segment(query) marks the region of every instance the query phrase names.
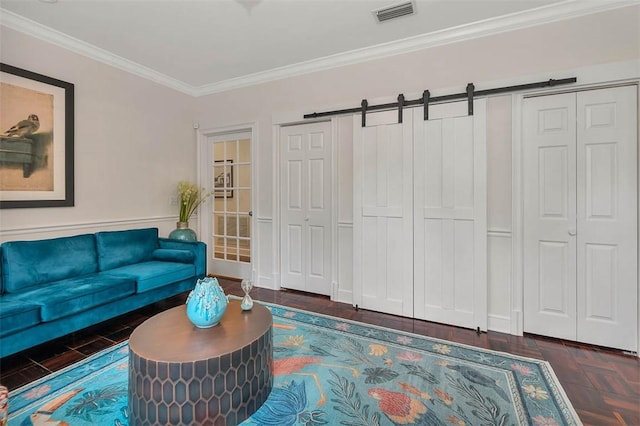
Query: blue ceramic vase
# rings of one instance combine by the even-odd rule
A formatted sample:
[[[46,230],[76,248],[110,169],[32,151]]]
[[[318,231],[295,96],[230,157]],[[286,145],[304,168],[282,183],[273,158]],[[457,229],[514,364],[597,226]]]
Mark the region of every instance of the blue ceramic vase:
[[[177,228],[170,233],[169,236],[170,239],[175,239],[185,241],[197,241],[197,237],[196,232],[189,228],[188,222],[177,222],[176,224]]]
[[[207,328],[212,327],[218,324],[222,318],[226,310],[228,303],[227,298],[217,279],[213,277],[207,277],[197,281],[195,287],[190,293],[186,301],[186,312],[189,319],[197,328]]]

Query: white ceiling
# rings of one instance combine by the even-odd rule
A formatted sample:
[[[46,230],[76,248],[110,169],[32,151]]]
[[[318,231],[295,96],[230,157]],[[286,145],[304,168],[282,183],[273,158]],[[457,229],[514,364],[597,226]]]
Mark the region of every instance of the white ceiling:
[[[418,13],[381,24],[374,19],[372,10],[395,4],[401,0],[57,0],[0,0],[0,24],[25,32],[131,71],[194,95],[212,92],[371,58],[412,50],[426,46],[526,26],[635,3],[631,0],[414,0]]]

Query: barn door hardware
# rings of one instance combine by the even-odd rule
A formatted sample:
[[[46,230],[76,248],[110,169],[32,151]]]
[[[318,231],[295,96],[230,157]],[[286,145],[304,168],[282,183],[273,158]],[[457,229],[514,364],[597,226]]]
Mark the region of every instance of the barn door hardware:
[[[363,99],[359,108],[351,108],[331,111],[310,113],[303,116],[306,119],[317,118],[338,115],[361,113],[362,117],[361,126],[366,128],[366,115],[367,111],[378,111],[398,109],[398,122],[402,123],[404,107],[411,107],[421,105],[424,107],[424,120],[429,120],[429,105],[436,103],[440,103],[449,102],[462,99],[467,99],[468,103],[468,114],[473,116],[473,102],[474,98],[498,94],[569,84],[578,82],[576,77],[561,79],[553,79],[537,82],[476,91],[473,83],[468,84],[465,92],[439,96],[431,98],[429,90],[424,90],[421,98],[410,100],[405,100],[403,93],[398,96],[397,102],[375,105],[369,105],[367,100]]]
[[[423,93],[422,104],[423,102],[423,118],[426,122],[429,118],[429,109],[428,111],[430,99],[430,94],[429,90],[424,90]]]
[[[398,123],[402,123],[403,121],[403,110],[405,99],[403,94],[399,94],[397,100],[399,101],[397,102],[398,108]]]

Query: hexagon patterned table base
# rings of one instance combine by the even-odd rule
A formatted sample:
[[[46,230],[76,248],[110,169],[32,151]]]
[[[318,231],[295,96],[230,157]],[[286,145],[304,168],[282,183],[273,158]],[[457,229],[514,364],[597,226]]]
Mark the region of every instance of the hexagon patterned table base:
[[[272,318],[270,312],[263,306],[256,303],[252,311],[242,311],[239,301],[231,301],[220,324],[208,329],[197,329],[187,318],[184,305],[174,308],[152,317],[134,330],[129,342],[130,351],[129,366],[129,421],[131,425],[234,425],[246,419],[264,403],[270,394],[273,381]]]

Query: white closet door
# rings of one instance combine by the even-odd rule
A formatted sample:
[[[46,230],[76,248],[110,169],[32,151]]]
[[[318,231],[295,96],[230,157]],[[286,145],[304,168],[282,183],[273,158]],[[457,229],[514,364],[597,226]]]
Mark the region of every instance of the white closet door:
[[[524,236],[524,327],[527,332],[561,338],[575,340],[576,330],[576,167],[575,161],[576,137],[575,122],[576,118],[575,93],[525,99],[523,111]]]
[[[361,115],[354,116],[354,304],[366,309],[413,317],[412,188],[412,112],[405,112],[404,123],[397,124],[397,112],[367,113],[367,127],[361,128]]]
[[[424,122],[421,109],[414,110],[415,131],[414,139],[414,237],[415,317],[470,328],[487,329],[486,224],[486,99],[474,101],[474,116],[467,116],[467,102],[430,107],[430,120]]]
[[[523,110],[524,178],[524,330],[528,332],[634,351],[638,349],[637,203],[638,199],[637,174],[637,86],[621,87],[525,99]]]
[[[281,227],[281,287],[326,295],[331,295],[331,211],[332,207],[331,190],[331,122],[323,122],[280,128]]]
[[[622,87],[581,92],[577,94],[578,123],[577,128],[577,260],[578,264],[577,275],[578,290],[577,297],[577,341],[637,351],[637,293],[638,289],[637,272],[637,204],[638,198],[637,175],[637,132],[636,86]]]

